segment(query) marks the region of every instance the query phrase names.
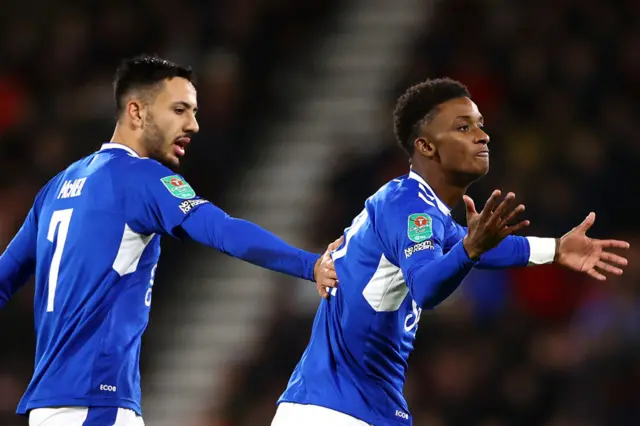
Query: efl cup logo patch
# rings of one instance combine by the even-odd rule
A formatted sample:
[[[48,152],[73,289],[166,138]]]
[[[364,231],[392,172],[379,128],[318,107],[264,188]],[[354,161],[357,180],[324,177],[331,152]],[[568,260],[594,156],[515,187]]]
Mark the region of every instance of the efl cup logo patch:
[[[183,179],[177,175],[172,175],[162,178],[161,180],[164,185],[169,191],[172,195],[178,198],[183,199],[190,199],[196,196],[195,192],[189,184]]]
[[[410,240],[414,242],[419,243],[424,241],[432,237],[433,233],[432,226],[432,218],[428,214],[422,213],[418,213],[409,215],[408,220],[408,229],[407,233]]]

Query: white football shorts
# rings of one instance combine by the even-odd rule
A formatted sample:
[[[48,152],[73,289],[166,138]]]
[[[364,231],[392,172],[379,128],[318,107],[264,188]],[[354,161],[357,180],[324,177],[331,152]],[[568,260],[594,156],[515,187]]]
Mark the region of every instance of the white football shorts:
[[[369,426],[368,424],[360,420],[340,412],[335,411],[321,406],[299,404],[283,402],[279,404],[277,411],[273,420],[271,426],[345,426]]]
[[[144,426],[144,420],[133,411],[128,409],[113,407],[62,407],[60,408],[41,408],[32,410],[29,414],[29,426]]]

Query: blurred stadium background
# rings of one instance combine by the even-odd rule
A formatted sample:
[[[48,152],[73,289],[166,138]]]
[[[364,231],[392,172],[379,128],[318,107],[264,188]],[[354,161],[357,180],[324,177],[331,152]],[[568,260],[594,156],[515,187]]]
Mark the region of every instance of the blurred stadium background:
[[[120,57],[147,51],[192,65],[198,73],[201,133],[189,148],[183,173],[199,193],[234,215],[253,220],[300,247],[320,251],[347,227],[367,196],[390,178],[406,173],[407,162],[393,139],[391,113],[396,98],[409,84],[445,74],[466,83],[484,115],[493,141],[491,175],[473,187],[472,196],[483,201],[494,187],[514,191],[525,201],[533,235],[557,237],[581,221],[591,209],[598,213],[593,235],[622,237],[633,242],[626,276],[601,284],[553,267],[472,274],[455,296],[436,311],[422,316],[416,351],[411,358],[406,392],[417,426],[623,426],[640,424],[640,242],[635,191],[640,181],[638,127],[640,88],[640,1],[553,0],[331,0],[93,1],[5,1],[0,11],[0,133],[3,176],[0,215],[0,246],[5,247],[20,225],[41,185],[72,161],[96,149],[111,136],[113,119],[110,79]],[[166,240],[156,280],[150,328],[144,340],[142,365],[145,420],[149,426],[269,426],[279,396],[306,343],[318,300],[313,285],[261,270],[192,244]],[[25,287],[0,315],[0,426],[27,425],[12,413],[31,375],[33,355],[32,285]]]

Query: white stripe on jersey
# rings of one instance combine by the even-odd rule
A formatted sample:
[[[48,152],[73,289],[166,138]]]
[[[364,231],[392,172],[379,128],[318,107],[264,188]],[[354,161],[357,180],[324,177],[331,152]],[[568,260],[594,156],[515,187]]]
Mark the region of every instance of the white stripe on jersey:
[[[401,269],[393,264],[382,254],[379,264],[374,274],[365,287],[362,294],[371,307],[377,312],[392,312],[397,311],[405,299],[409,291],[408,287],[405,282],[403,274]]]
[[[409,179],[413,179],[419,182],[420,187],[426,191],[430,198],[435,200],[438,208],[442,213],[446,215],[450,215],[450,210],[437,196],[433,190],[422,177],[415,172],[416,171],[411,170],[409,174]],[[425,199],[421,197],[423,200]]]
[[[434,200],[435,198],[435,196],[431,195],[429,192],[422,183],[419,183],[419,187],[423,192],[425,196],[431,200]]]
[[[138,234],[125,224],[123,234],[118,252],[113,264],[113,269],[121,276],[132,273],[136,271],[141,257],[145,249],[154,236],[156,234],[146,235]]]
[[[419,192],[418,194],[419,198],[420,198],[426,203],[431,206],[436,207],[436,205],[427,199],[424,194],[423,194]]]

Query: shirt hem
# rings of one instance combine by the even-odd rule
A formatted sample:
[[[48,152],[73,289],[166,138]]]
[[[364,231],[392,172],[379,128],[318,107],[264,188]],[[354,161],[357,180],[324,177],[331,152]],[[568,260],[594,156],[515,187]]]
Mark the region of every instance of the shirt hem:
[[[373,418],[366,418],[342,406],[307,400],[295,399],[283,397],[277,401],[277,405],[284,403],[289,403],[305,405],[312,405],[330,409],[352,417],[370,425],[384,424],[390,426],[410,426],[412,423],[412,419],[410,416],[408,420],[402,420],[377,417]]]
[[[142,416],[142,411],[139,403],[129,399],[117,398],[50,398],[31,400],[28,403],[19,405],[15,414],[26,416],[32,409],[44,408],[67,407],[115,407],[129,409],[135,412],[137,415]]]

